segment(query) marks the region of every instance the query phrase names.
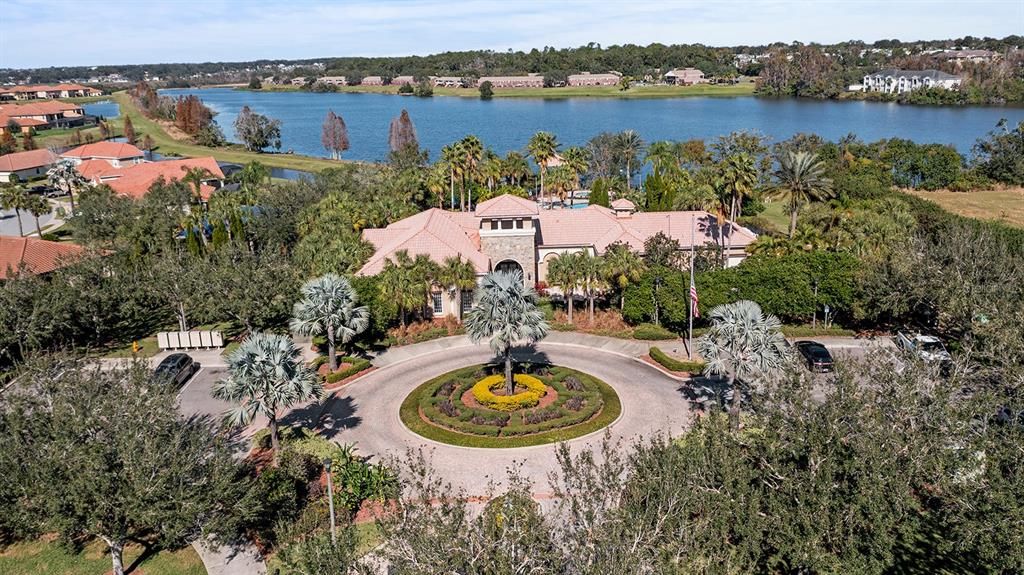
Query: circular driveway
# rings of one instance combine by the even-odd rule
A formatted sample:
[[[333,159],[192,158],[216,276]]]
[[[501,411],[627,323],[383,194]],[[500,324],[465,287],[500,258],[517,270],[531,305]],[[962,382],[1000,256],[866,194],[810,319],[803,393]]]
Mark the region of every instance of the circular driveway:
[[[374,371],[335,392],[319,418],[320,426],[328,437],[340,443],[356,443],[360,454],[384,458],[391,456],[403,458],[407,450],[423,447],[437,475],[472,496],[486,494],[489,483],[503,484],[508,469],[518,466],[524,476],[533,481],[535,492],[548,492],[548,473],[557,469],[556,444],[508,449],[471,448],[453,446],[428,440],[408,430],[400,421],[399,408],[406,396],[426,380],[461,367],[490,361],[493,357],[487,346],[470,344],[421,355]],[[515,354],[520,359],[542,357],[553,363],[582,371],[600,378],[616,390],[622,405],[621,417],[604,430],[568,442],[574,453],[583,448],[598,448],[607,429],[613,438],[627,442],[661,433],[678,434],[689,425],[692,415],[690,404],[682,392],[683,383],[636,359],[608,351],[562,343],[541,342],[532,349]]]

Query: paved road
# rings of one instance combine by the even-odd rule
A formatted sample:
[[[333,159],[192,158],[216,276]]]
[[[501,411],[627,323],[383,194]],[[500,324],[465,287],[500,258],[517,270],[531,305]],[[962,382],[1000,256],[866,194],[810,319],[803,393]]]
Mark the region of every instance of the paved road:
[[[179,392],[179,408],[182,413],[188,416],[197,415],[207,415],[219,420],[225,411],[232,407],[231,403],[213,398],[210,393],[213,383],[226,376],[226,367],[202,367],[191,380],[186,383]]]
[[[409,392],[428,379],[460,367],[490,360],[493,356],[485,345],[478,346],[463,342],[450,342],[448,348],[383,367],[344,387],[327,403],[319,420],[327,437],[342,443],[357,443],[361,453],[378,457],[401,456],[410,448],[426,447],[436,471],[446,480],[471,495],[485,495],[489,482],[502,483],[507,469],[519,463],[523,474],[534,482],[534,492],[548,492],[547,475],[557,468],[554,445],[507,449],[464,448],[436,443],[414,434],[399,421],[399,407]],[[622,416],[608,428],[614,438],[629,441],[661,432],[677,434],[690,424],[692,416],[690,403],[684,395],[682,382],[634,358],[604,350],[546,341],[537,345],[536,350],[552,362],[589,373],[605,381],[616,390],[622,403]],[[315,408],[293,411],[284,420],[314,425],[320,412]],[[603,438],[603,431],[568,442],[575,449],[598,446]]]

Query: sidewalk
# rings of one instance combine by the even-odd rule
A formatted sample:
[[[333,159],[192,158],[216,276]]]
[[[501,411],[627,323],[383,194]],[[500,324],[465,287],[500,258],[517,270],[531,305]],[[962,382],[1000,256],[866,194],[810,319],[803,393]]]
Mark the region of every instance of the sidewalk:
[[[233,549],[224,546],[218,547],[209,546],[200,541],[196,541],[192,545],[201,559],[209,575],[264,575],[267,571],[265,563],[253,547],[249,546],[241,549]]]

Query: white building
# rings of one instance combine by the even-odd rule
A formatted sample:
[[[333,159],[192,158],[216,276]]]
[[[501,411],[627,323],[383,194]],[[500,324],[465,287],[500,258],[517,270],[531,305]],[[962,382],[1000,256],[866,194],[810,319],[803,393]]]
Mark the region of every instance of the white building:
[[[962,77],[935,70],[908,70],[886,69],[864,77],[861,89],[865,92],[878,92],[900,94],[912,91],[921,88],[934,88],[953,89],[959,87],[962,81]]]

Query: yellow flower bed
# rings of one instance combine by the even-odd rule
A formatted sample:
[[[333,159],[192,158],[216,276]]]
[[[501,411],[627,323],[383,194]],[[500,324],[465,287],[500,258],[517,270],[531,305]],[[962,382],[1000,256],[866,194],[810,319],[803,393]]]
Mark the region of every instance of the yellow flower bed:
[[[546,385],[537,378],[523,374],[516,374],[514,378],[515,383],[529,390],[510,396],[503,396],[495,395],[491,390],[505,386],[505,375],[495,375],[486,377],[475,384],[472,388],[472,393],[477,402],[490,408],[502,411],[511,411],[536,406],[541,398],[547,393]]]

